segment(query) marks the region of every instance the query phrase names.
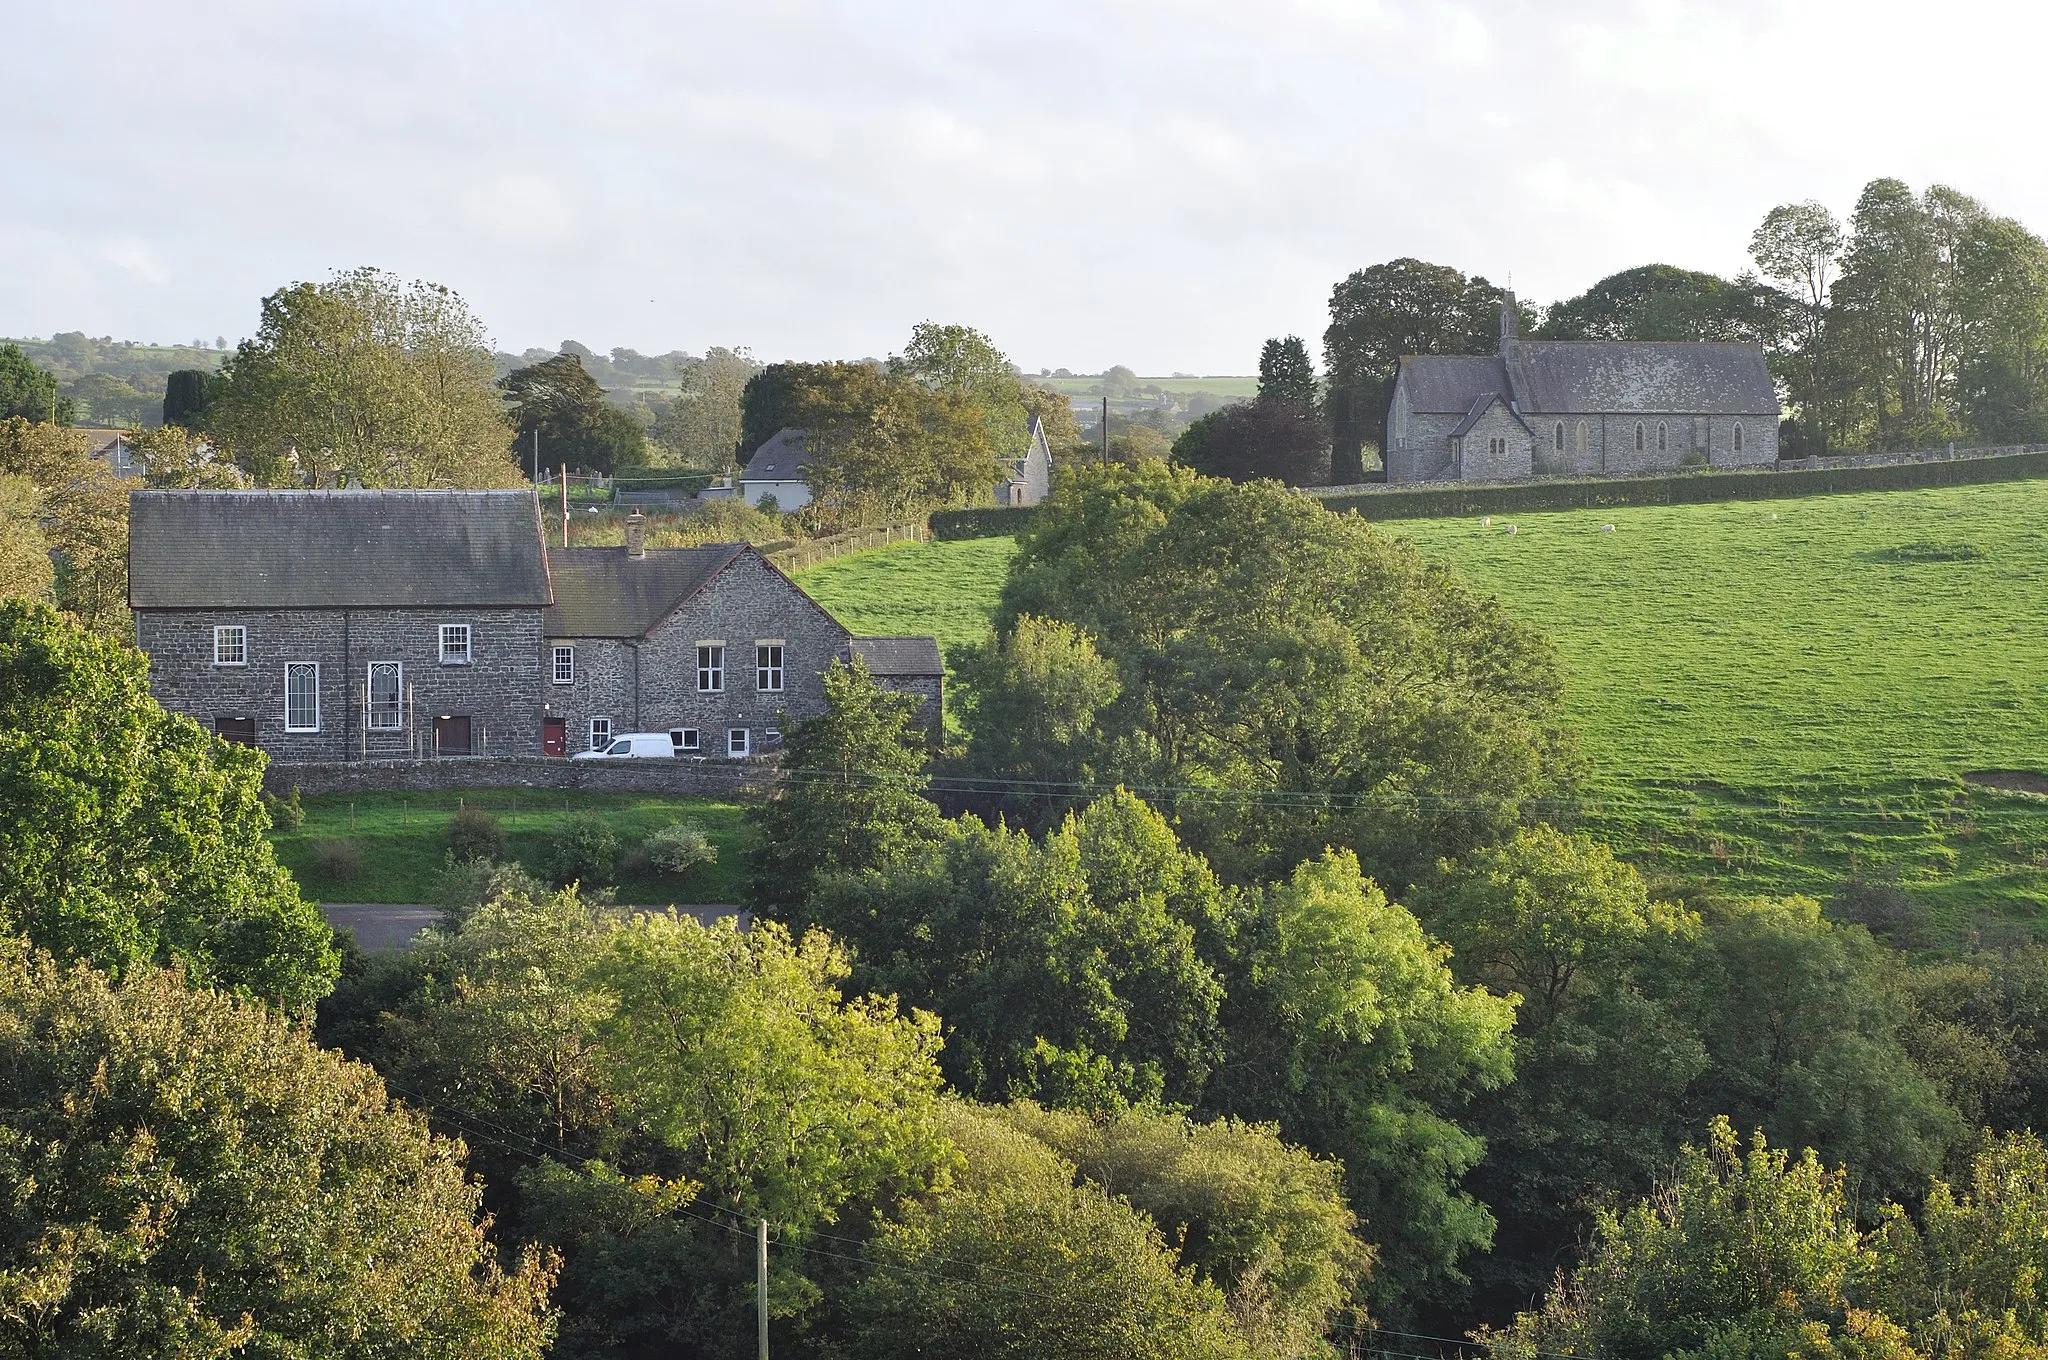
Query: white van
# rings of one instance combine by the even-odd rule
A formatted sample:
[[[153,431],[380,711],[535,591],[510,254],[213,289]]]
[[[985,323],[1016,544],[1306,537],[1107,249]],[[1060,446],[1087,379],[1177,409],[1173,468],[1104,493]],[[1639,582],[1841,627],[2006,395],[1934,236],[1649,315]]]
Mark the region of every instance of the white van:
[[[572,756],[571,760],[588,760],[640,758],[673,758],[676,753],[667,732],[650,733],[628,733],[616,737],[602,749],[579,752]]]

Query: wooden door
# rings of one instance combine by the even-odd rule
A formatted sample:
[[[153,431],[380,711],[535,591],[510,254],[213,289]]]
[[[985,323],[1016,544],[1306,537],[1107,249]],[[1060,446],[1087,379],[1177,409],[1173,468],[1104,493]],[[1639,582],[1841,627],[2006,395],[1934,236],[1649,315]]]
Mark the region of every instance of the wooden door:
[[[440,756],[465,756],[471,754],[471,718],[466,715],[454,716],[439,716],[434,721],[434,739],[435,753]]]
[[[545,756],[560,757],[566,755],[566,720],[562,718],[548,717],[543,721],[543,752]]]
[[[256,719],[244,717],[216,717],[215,733],[222,740],[253,747],[256,743]]]

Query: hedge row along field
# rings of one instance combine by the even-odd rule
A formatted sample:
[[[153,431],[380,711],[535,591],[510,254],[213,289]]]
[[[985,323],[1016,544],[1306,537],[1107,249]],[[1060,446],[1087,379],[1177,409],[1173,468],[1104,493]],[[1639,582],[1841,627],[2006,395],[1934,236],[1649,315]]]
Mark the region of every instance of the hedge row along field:
[[[1770,500],[1621,508],[1404,521],[1393,529],[1552,636],[1571,667],[1568,707],[1594,771],[1582,816],[1647,871],[1712,875],[1737,890],[1826,892],[1845,874],[1898,872],[1951,930],[2003,930],[2048,908],[2048,800],[1969,785],[1961,776],[1977,770],[2048,771],[2048,480]],[[864,631],[938,631],[950,643],[980,636],[1013,545],[994,538],[928,544],[851,557],[803,576],[805,587]]]

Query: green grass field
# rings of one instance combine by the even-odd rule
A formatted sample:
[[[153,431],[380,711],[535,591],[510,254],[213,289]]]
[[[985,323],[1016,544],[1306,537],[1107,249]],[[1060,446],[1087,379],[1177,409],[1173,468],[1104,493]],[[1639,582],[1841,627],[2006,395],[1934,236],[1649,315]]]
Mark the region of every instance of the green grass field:
[[[2048,919],[2048,800],[1964,784],[1968,771],[2048,769],[2048,480],[1780,501],[1555,513],[1479,520],[1411,521],[1391,526],[1555,640],[1569,667],[1567,708],[1591,765],[1584,820],[1651,873],[1710,875],[1742,889],[1823,892],[1847,873],[1895,871],[1958,931],[1984,918]],[[979,636],[1012,547],[1003,539],[885,549],[818,567],[803,583],[862,631],[937,631],[949,644]]]
[[[522,790],[472,790],[428,793],[366,793],[305,798],[305,822],[298,831],[272,833],[279,860],[295,875],[305,896],[319,901],[435,904],[435,882],[444,865],[449,820],[461,801],[494,813],[507,834],[513,857],[530,867],[539,865],[549,836],[572,811],[598,811],[626,847],[636,845],[652,831],[684,818],[702,825],[718,849],[718,860],[677,878],[648,872],[623,875],[617,884],[617,901],[637,905],[737,903],[744,874],[743,858],[750,836],[740,804],[705,799]],[[343,880],[319,871],[318,844],[324,841],[350,841],[356,846],[361,868]]]
[[[802,587],[857,634],[928,634],[936,636],[944,649],[985,639],[1015,543],[1009,537],[901,545],[857,553],[800,571],[795,575]]]

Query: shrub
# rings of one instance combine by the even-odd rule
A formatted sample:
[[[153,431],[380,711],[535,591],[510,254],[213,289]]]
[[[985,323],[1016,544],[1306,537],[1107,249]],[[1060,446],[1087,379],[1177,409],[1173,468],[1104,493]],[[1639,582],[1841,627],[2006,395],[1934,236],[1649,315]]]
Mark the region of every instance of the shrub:
[[[273,827],[279,830],[293,832],[300,830],[305,822],[300,788],[294,786],[289,794],[282,798],[266,792],[261,795],[262,802],[270,816]]]
[[[680,876],[699,865],[715,863],[717,858],[716,848],[702,828],[690,822],[679,822],[658,830],[648,837],[644,846],[648,862],[656,871]]]
[[[452,855],[459,861],[504,859],[509,853],[508,839],[495,816],[479,808],[463,806],[449,821],[447,834]]]
[[[323,839],[314,843],[312,850],[313,866],[319,874],[337,881],[348,881],[354,879],[361,869],[362,857],[360,846],[352,839]]]
[[[1038,506],[947,510],[934,512],[929,520],[932,539],[943,541],[1017,535],[1031,527],[1038,514]]]
[[[545,867],[547,877],[558,884],[580,883],[588,885],[605,885],[613,882],[618,866],[620,846],[616,833],[595,813],[585,811],[570,817],[550,840]]]
[[[436,879],[436,900],[452,924],[457,925],[479,906],[512,898],[537,899],[545,895],[544,886],[517,861],[500,862],[488,857],[460,859],[452,849],[444,858],[444,865]]]

